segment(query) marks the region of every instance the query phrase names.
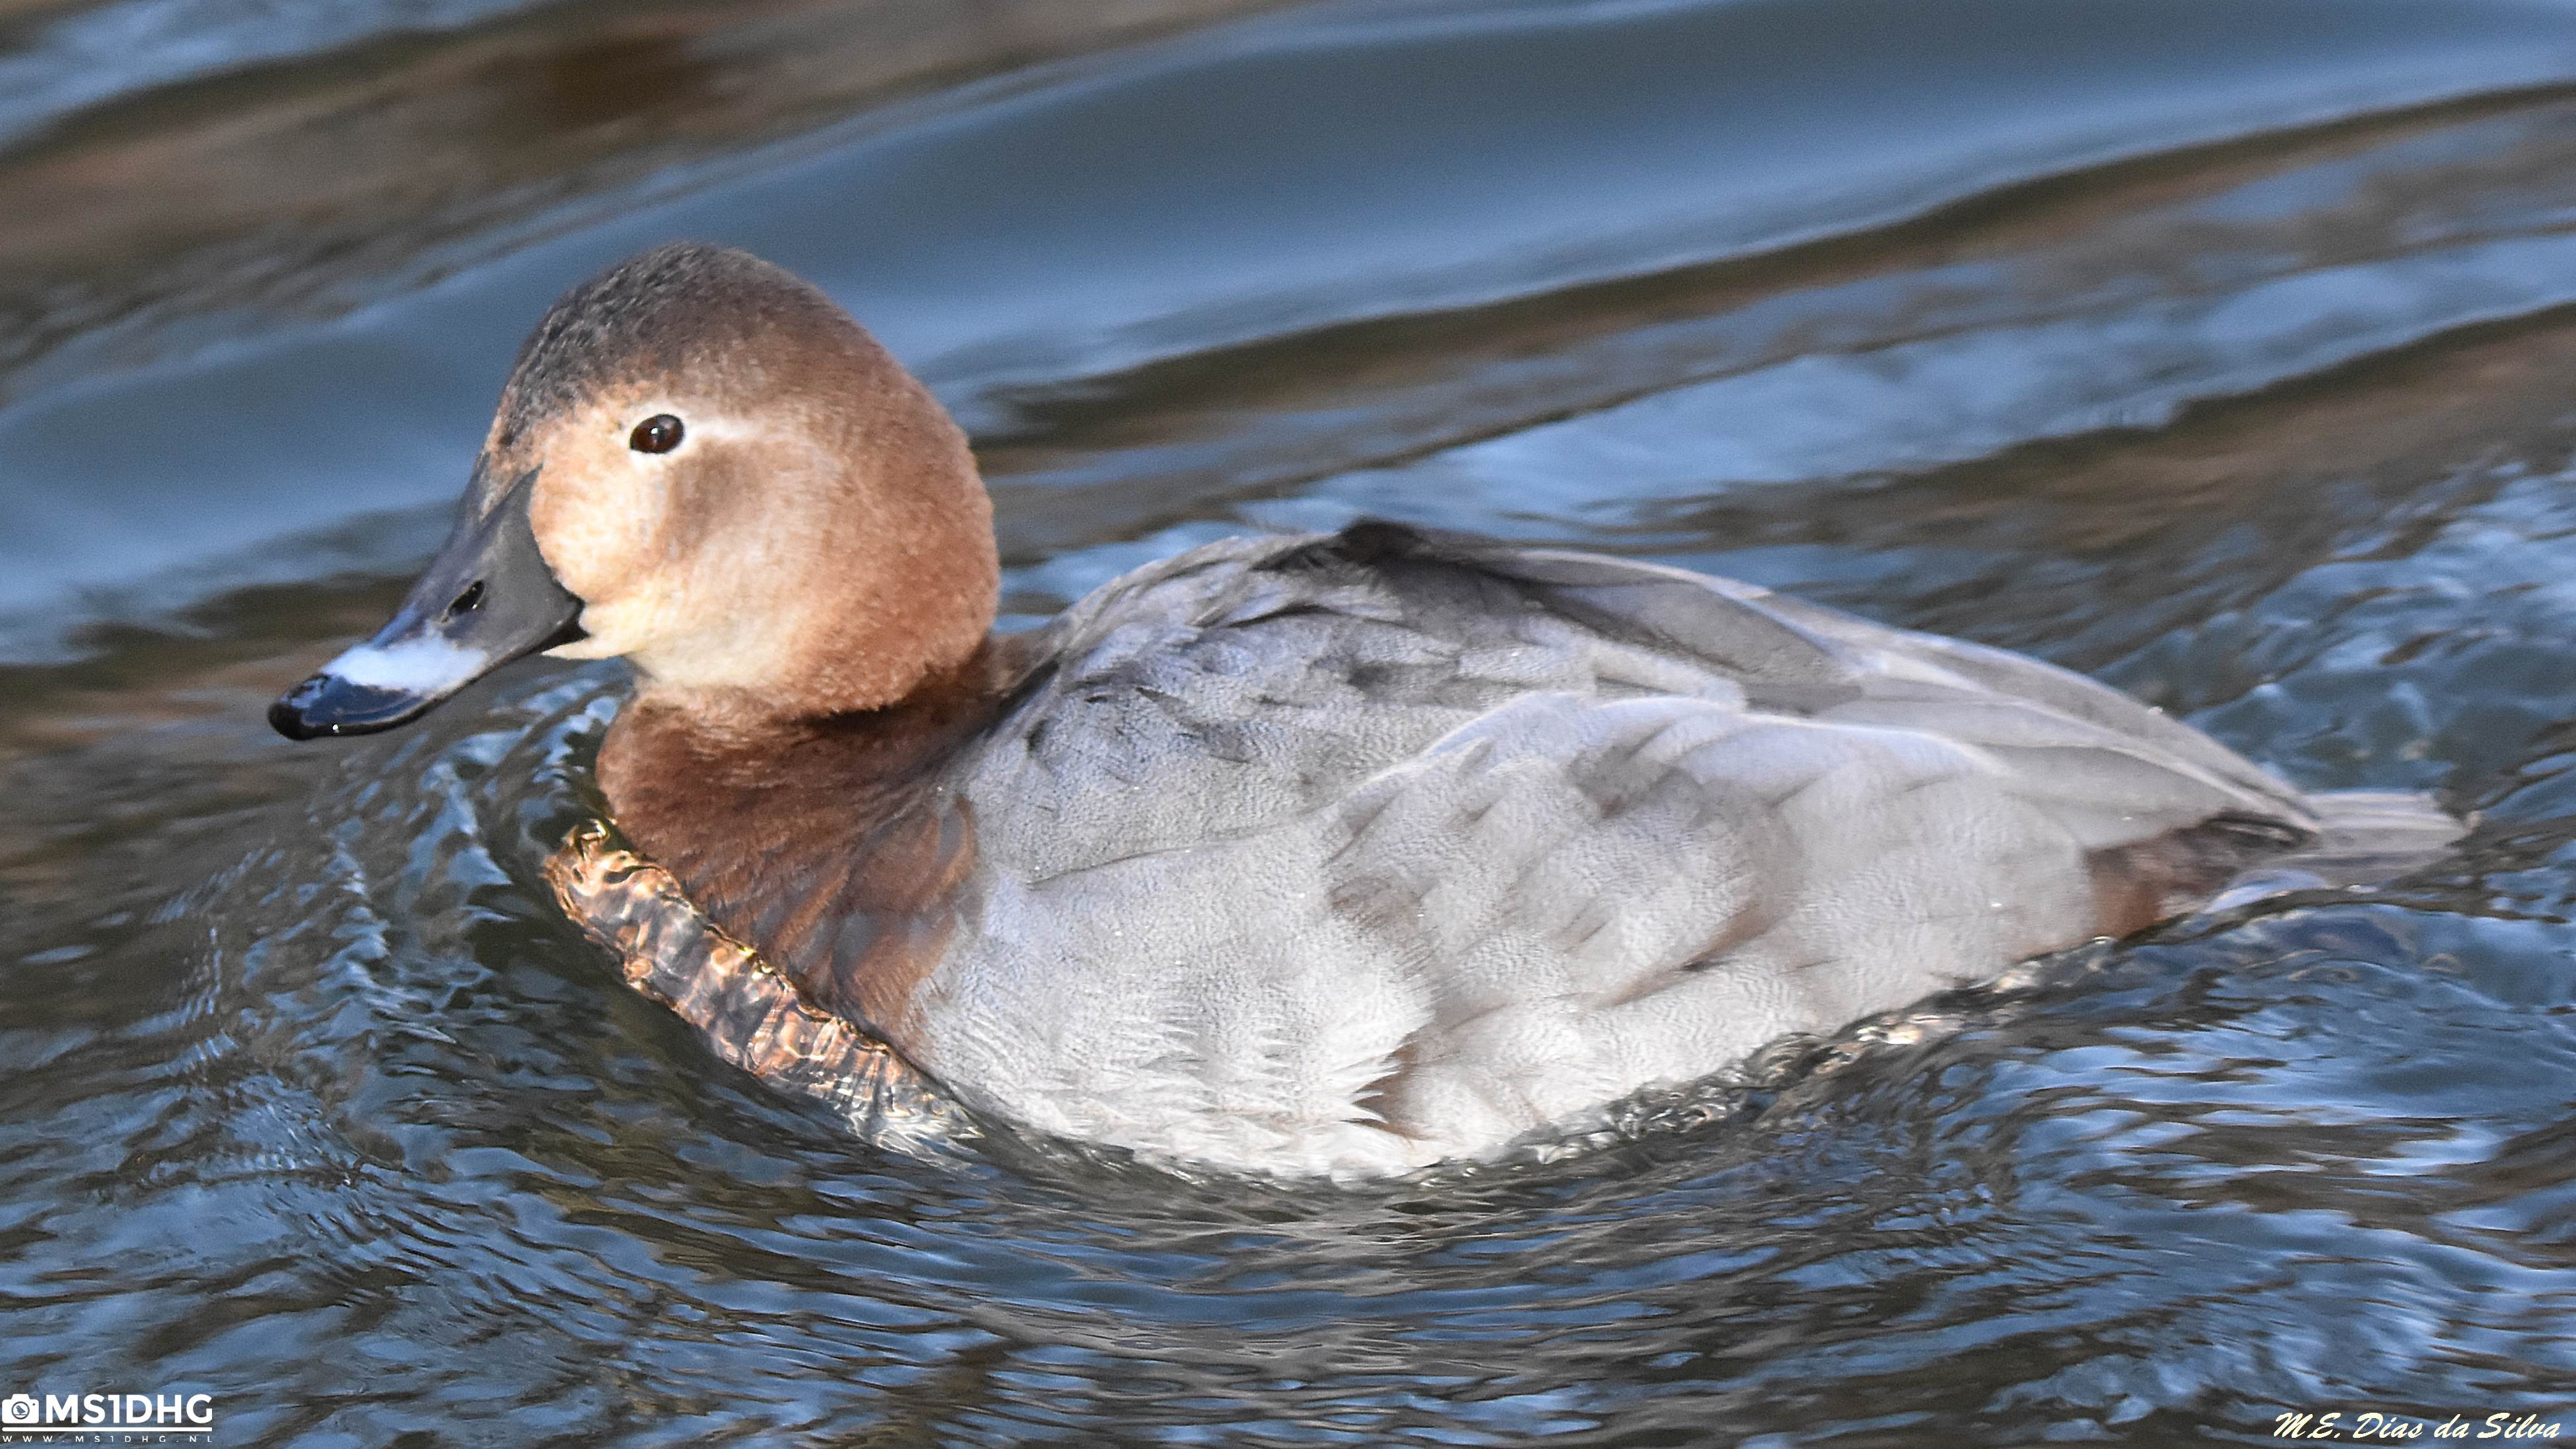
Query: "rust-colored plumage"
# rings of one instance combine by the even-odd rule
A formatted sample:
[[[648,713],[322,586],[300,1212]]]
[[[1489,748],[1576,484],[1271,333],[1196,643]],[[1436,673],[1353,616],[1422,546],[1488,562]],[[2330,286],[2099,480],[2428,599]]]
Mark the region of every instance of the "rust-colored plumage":
[[[668,1006],[700,1032],[721,1057],[778,1085],[829,1103],[869,1139],[896,1146],[952,1135],[964,1125],[962,1115],[904,1059],[842,1018],[808,1001],[758,953],[707,920],[666,870],[614,842],[606,827],[595,824],[577,831],[545,865],[548,880],[565,912],[616,954],[629,985]]]
[[[715,727],[687,710],[644,699],[622,714],[600,752],[599,778],[620,828],[677,879],[692,901],[729,934],[756,946],[791,974],[807,997],[901,1047],[921,1037],[914,993],[956,928],[975,857],[975,822],[966,803],[942,787],[938,772],[959,742],[995,718],[1022,673],[1017,648],[990,641],[961,665],[922,682],[905,699],[879,709]]]

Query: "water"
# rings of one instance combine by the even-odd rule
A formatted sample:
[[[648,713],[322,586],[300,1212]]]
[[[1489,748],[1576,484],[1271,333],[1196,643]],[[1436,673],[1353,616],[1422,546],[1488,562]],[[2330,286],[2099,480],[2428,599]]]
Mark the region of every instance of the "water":
[[[2576,1418],[2576,380],[2576,5],[2416,0],[1219,4],[695,7],[121,2],[0,7],[0,795],[14,828],[0,844],[0,1389],[208,1391],[224,1444],[840,1443],[2269,1443],[2279,1414]],[[926,374],[975,429],[1000,507],[1010,610],[1037,616],[1129,565],[1218,533],[1393,515],[1692,564],[2045,656],[2119,682],[2310,785],[2431,788],[2482,823],[2443,865],[2366,895],[2296,897],[2070,956],[1633,1115],[1624,1136],[1532,1161],[1352,1192],[1182,1177],[1003,1133],[924,1161],[877,1152],[713,1059],[554,914],[537,867],[595,801],[585,763],[623,688],[615,667],[522,666],[395,737],[293,748],[265,734],[264,701],[383,616],[438,533],[512,348],[551,292],[620,252],[675,234],[748,243],[823,280]]]

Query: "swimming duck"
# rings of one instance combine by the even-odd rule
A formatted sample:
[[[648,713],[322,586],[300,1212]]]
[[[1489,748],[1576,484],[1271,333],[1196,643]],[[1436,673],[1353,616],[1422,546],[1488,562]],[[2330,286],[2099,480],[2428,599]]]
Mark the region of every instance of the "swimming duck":
[[[270,720],[295,739],[391,729],[518,656],[629,660],[636,688],[600,745],[596,777],[616,826],[718,929],[769,964],[803,1008],[879,1043],[971,1108],[1040,1130],[1256,1173],[1370,1176],[1489,1152],[1651,1085],[1704,1077],[1788,1033],[1826,1031],[2085,939],[2130,933],[2271,871],[2330,881],[2375,880],[2438,852],[2459,827],[2417,796],[2304,794],[2193,729],[2088,679],[2012,653],[1877,624],[1757,587],[1663,566],[1370,521],[1327,536],[1246,537],[1195,548],[1108,583],[1039,630],[995,636],[998,565],[989,502],[964,437],[928,391],[818,289],[742,251],[678,244],[640,255],[565,294],[520,349],[448,541],[388,626],[277,701]]]

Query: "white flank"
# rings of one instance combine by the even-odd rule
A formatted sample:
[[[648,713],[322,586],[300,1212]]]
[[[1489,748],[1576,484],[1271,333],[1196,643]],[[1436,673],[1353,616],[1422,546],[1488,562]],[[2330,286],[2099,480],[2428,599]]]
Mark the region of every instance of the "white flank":
[[[386,646],[362,645],[346,651],[325,666],[323,672],[352,685],[425,694],[461,685],[476,676],[488,664],[488,656],[436,636],[420,636]]]

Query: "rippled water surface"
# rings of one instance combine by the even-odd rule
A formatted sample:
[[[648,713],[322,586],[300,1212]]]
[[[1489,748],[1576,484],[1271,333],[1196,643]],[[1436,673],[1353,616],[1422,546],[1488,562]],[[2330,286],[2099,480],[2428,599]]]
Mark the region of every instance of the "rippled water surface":
[[[2268,1442],[2284,1412],[2576,1423],[2576,318],[2576,5],[2535,0],[1600,0],[1596,3],[512,4],[505,0],[0,0],[0,1062],[0,1388],[212,1393],[224,1444],[1935,1444]],[[717,1061],[556,915],[537,867],[594,802],[587,761],[625,686],[615,667],[522,666],[406,733],[324,748],[268,738],[262,704],[384,613],[436,537],[517,338],[555,289],[628,249],[678,234],[749,244],[829,285],[972,424],[998,499],[1012,612],[1036,617],[1131,565],[1213,535],[1385,514],[1690,564],[2045,656],[2118,682],[2310,786],[2429,788],[2481,824],[2445,863],[2369,894],[2296,896],[2090,948],[1637,1112],[1583,1150],[1357,1192],[1189,1179],[1000,1132],[925,1160],[880,1153]]]

